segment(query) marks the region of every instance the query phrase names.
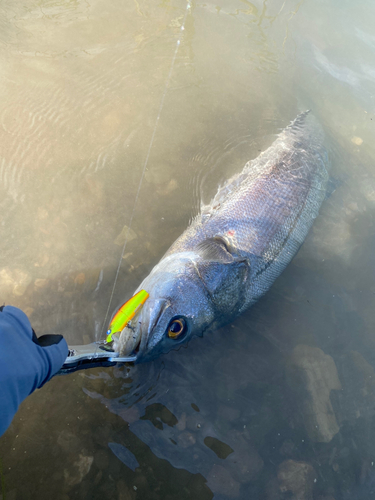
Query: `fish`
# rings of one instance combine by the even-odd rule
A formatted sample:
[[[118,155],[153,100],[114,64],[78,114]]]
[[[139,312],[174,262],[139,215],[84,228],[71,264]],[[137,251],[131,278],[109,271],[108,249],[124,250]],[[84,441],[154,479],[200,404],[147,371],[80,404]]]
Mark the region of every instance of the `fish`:
[[[148,361],[179,347],[194,336],[199,336],[223,326],[245,311],[264,295],[295,255],[304,241],[318,213],[325,197],[330,165],[322,128],[310,111],[305,111],[297,116],[277,137],[270,147],[253,160],[247,162],[243,169],[222,185],[210,203],[203,207],[186,230],[172,245],[135,292],[146,290],[149,296],[132,326],[128,325],[114,341],[114,350],[123,356],[133,354],[135,362]],[[128,327],[133,331],[129,336]]]

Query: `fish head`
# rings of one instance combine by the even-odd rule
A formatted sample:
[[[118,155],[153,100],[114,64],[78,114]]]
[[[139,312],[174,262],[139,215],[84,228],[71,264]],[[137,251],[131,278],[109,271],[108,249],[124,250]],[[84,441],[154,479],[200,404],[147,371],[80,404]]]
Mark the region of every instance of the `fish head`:
[[[248,267],[243,261],[235,258],[215,241],[214,254],[212,250],[212,243],[208,244],[210,248],[202,247],[199,252],[181,252],[167,256],[153,269],[137,290],[144,289],[149,293],[149,297],[143,306],[138,317],[132,323],[132,332],[126,327],[122,333],[115,348],[121,356],[136,355],[136,362],[149,360],[178,347],[194,336],[202,336],[205,331],[212,326],[219,326],[234,317],[243,301],[243,284],[246,279]]]
[[[196,255],[192,252],[183,252],[165,258],[156,266],[141,284],[138,290],[143,289],[149,293],[149,297],[143,306],[138,316],[131,323],[132,332],[126,327],[113,347],[121,356],[136,355],[136,362],[147,361],[178,347],[195,335],[201,335],[212,323],[215,315],[214,306],[206,289],[199,275],[196,265]]]

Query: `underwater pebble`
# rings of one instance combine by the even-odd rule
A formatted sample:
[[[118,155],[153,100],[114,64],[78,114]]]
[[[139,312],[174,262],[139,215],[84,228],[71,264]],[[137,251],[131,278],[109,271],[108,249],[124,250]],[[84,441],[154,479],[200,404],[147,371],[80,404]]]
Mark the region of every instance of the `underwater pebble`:
[[[137,235],[134,230],[130,228],[126,225],[124,225],[121,231],[115,239],[114,242],[115,245],[122,246],[124,245],[125,241],[129,242],[137,238]]]
[[[182,447],[183,448],[187,448],[195,444],[196,440],[194,436],[190,433],[186,431],[185,431],[180,434],[179,435],[177,438],[178,445]]]
[[[74,279],[74,283],[80,285],[84,284],[86,279],[85,276],[86,275],[82,272],[81,271]]]
[[[350,211],[355,212],[360,212],[360,210],[358,204],[356,202],[352,202],[348,204],[347,207]]]
[[[279,483],[279,488],[281,492],[292,492],[291,500],[313,500],[313,487],[315,483],[316,475],[314,468],[310,464],[303,462],[299,462],[291,460],[287,460],[280,464],[277,475]]]
[[[33,278],[29,274],[19,269],[10,270],[9,268],[5,268],[0,271],[0,289],[3,295],[7,295],[7,292],[11,291],[12,294],[16,296],[22,296],[31,282]]]
[[[363,139],[361,139],[361,138],[357,136],[353,136],[351,140],[351,142],[359,146],[362,145],[363,141]]]
[[[292,391],[295,393],[299,408],[303,415],[303,421],[307,432],[311,440],[315,442],[323,442],[328,443],[338,433],[339,429],[336,418],[330,399],[330,393],[332,389],[341,390],[341,385],[334,360],[331,356],[325,354],[321,349],[312,347],[305,345],[298,345],[295,348],[287,364],[287,382]]]
[[[34,281],[34,285],[36,289],[40,289],[45,287],[47,285],[49,280],[47,279],[37,279]]]
[[[178,422],[175,426],[179,431],[181,431],[185,430],[186,426],[186,413],[182,413]]]
[[[133,255],[133,252],[127,252],[127,253],[123,255],[122,259],[126,260],[127,259]]]
[[[176,180],[175,179],[171,179],[166,186],[161,188],[157,189],[157,194],[161,196],[167,196],[178,188],[178,184]]]
[[[79,457],[77,461],[75,461],[69,469],[64,469],[64,477],[65,481],[68,486],[73,486],[80,483],[82,480],[89,472],[94,459],[94,457],[90,456],[86,456],[79,453]]]

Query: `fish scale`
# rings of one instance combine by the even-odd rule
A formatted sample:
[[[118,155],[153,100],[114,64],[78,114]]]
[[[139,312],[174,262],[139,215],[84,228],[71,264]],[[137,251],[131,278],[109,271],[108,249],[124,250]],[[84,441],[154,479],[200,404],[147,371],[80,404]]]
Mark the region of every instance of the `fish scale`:
[[[268,287],[269,281],[282,271],[289,261],[288,256],[293,255],[304,240],[318,212],[325,195],[328,172],[327,154],[321,141],[322,137],[321,129],[314,119],[305,112],[297,117],[291,125],[285,129],[273,145],[255,160],[247,163],[242,173],[229,180],[224,189],[233,188],[231,193],[225,200],[220,191],[211,202],[210,217],[202,219],[199,215],[192,224],[171,247],[167,254],[194,249],[199,242],[230,230],[234,231],[240,254],[255,263],[254,256],[259,258],[254,271],[258,273],[266,261],[275,263],[264,278],[265,284],[257,283],[259,290],[249,301],[254,302]],[[254,292],[254,287],[250,285],[249,292]],[[218,203],[220,208],[214,208]]]
[[[219,190],[209,205],[205,206],[187,229],[172,245],[164,256],[138,288],[147,290],[150,294],[150,301],[146,303],[141,314],[139,360],[152,358],[179,345],[177,341],[168,338],[168,327],[177,318],[183,318],[186,331],[181,341],[185,341],[193,335],[200,335],[209,329],[223,325],[258,300],[270,287],[299,249],[316,217],[325,196],[329,164],[321,127],[309,112],[303,112],[282,131],[272,145],[257,158],[247,163],[241,172],[229,179]],[[119,352],[128,352],[126,345],[119,343]],[[150,324],[150,316],[159,318]]]

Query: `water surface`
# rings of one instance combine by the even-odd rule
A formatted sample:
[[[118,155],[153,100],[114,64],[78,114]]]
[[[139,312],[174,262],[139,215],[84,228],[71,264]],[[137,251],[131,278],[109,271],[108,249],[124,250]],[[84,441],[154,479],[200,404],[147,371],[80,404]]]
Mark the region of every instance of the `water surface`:
[[[374,4],[369,1],[258,0],[133,2],[23,0],[3,3],[0,8],[0,256],[0,301],[25,309],[37,334],[62,333],[71,345],[103,338],[106,313],[130,297],[134,290],[224,180],[272,143],[277,133],[302,110],[311,109],[324,128],[332,167],[329,193],[318,218],[299,254],[262,300],[232,324],[148,364],[92,370],[56,378],[25,401],[6,434],[0,440],[0,454],[7,500],[92,498],[141,499],[208,499],[323,500],[368,499],[375,496],[374,452],[375,428],[375,287],[374,276],[375,193],[374,98],[375,67]],[[119,276],[109,305],[119,263]]]

